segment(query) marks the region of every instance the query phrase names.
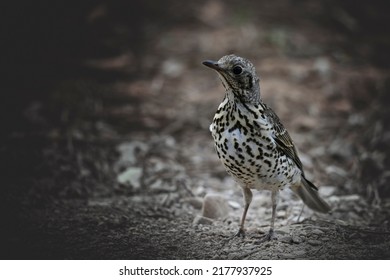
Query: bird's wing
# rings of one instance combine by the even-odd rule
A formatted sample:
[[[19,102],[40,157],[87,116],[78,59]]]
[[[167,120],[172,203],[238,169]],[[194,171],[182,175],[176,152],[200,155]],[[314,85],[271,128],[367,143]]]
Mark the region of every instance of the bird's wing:
[[[293,142],[290,136],[287,131],[282,124],[280,120],[274,111],[270,107],[265,107],[264,113],[268,120],[272,125],[274,129],[274,139],[277,145],[278,149],[292,159],[302,172],[303,175],[303,167]]]

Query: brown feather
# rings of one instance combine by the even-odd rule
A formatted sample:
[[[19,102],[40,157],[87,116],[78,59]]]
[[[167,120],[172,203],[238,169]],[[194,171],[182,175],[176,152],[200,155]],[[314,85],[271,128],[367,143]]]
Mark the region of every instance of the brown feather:
[[[276,114],[272,109],[267,106],[265,106],[264,114],[267,116],[268,120],[273,126],[275,133],[275,137],[274,139],[277,144],[277,148],[286,155],[294,161],[294,162],[302,172],[304,174],[302,162],[300,160],[297,152],[293,142],[290,136],[287,131],[282,124],[280,120]]]

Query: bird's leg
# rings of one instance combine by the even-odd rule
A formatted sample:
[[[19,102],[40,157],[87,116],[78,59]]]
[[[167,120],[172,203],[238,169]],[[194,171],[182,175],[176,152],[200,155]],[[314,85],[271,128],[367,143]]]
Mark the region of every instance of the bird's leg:
[[[244,202],[245,202],[244,210],[241,218],[240,225],[239,229],[235,236],[240,236],[245,237],[245,231],[244,226],[247,213],[249,207],[252,200],[252,193],[249,187],[243,187]]]
[[[305,205],[304,203],[302,206],[302,208],[298,217],[297,222],[298,223],[300,223],[300,219],[304,209]]]
[[[276,190],[277,191],[272,191],[272,213],[271,226],[270,231],[271,229],[273,233],[275,219],[276,217],[276,209],[278,201],[278,197],[279,192]]]
[[[276,217],[276,209],[278,201],[279,195],[279,191],[277,190],[273,190],[272,193],[271,197],[272,201],[272,209],[271,224],[269,232],[266,236],[266,237],[268,240],[272,240],[277,239],[274,233],[274,225]]]
[[[272,193],[271,197],[272,201],[272,210],[271,223],[269,231],[266,235],[259,240],[261,244],[262,241],[263,242],[277,239],[274,232],[274,225],[276,217],[276,209],[278,201],[279,195],[279,194],[278,190],[273,190]]]

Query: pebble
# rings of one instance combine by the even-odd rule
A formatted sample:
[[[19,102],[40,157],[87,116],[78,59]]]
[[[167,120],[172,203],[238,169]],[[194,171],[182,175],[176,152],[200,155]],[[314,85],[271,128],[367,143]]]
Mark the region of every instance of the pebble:
[[[308,244],[314,246],[318,246],[322,244],[322,242],[318,240],[309,239],[307,242]]]
[[[278,210],[280,211],[277,211],[277,218],[285,218],[286,216],[286,211],[282,210]]]
[[[120,144],[117,148],[118,152],[119,150],[120,157],[117,163],[117,165],[121,166],[125,166],[129,164],[135,164],[137,161],[137,155],[140,154],[145,153],[148,148],[148,145],[140,141],[135,141],[131,142],[127,142]]]
[[[292,239],[292,237],[290,236],[282,236],[284,237],[279,237],[278,239],[280,242],[287,243],[289,244],[293,242]]]
[[[203,200],[201,198],[197,197],[192,197],[183,199],[181,200],[183,201],[181,202],[186,203],[192,206],[193,208],[201,210],[200,209],[202,208],[203,204]]]
[[[295,250],[294,253],[296,256],[303,256],[307,254],[308,253],[304,250]]]
[[[295,236],[292,236],[292,240],[291,238],[292,243],[297,244],[299,244],[303,242],[303,239],[301,237],[297,236],[293,235]]]
[[[213,220],[209,218],[199,215],[198,215],[194,218],[193,223],[193,225],[209,225],[213,223]]]
[[[220,195],[216,194],[207,194],[204,199],[203,201],[202,212],[202,216],[208,218],[213,219],[224,218],[228,216],[229,211],[229,207],[228,203],[224,197]]]
[[[339,176],[344,178],[347,177],[348,173],[343,169],[340,167],[334,165],[330,165],[325,168],[325,172],[330,175],[331,174],[335,174]]]
[[[362,200],[361,196],[357,195],[358,194],[355,194],[351,195],[339,196],[341,200],[350,202],[351,201],[357,201]]]
[[[290,232],[290,228],[286,226],[282,226],[284,227],[280,227],[275,230],[275,233],[284,235],[288,235]]]
[[[332,195],[336,192],[337,188],[338,187],[332,186],[320,186],[319,188],[319,192],[321,196],[326,197],[328,197]]]
[[[329,77],[331,74],[331,67],[329,59],[328,59],[325,57],[320,57],[315,60],[313,67],[322,77],[323,78],[329,78]]]
[[[239,205],[239,203],[235,201],[229,200],[228,203],[233,209],[241,209],[242,207],[240,203]]]
[[[132,167],[125,170],[125,171],[121,173],[117,176],[117,180],[120,184],[129,185],[133,187],[135,189],[139,189],[141,186],[141,180],[142,172],[142,168],[134,167]]]
[[[310,233],[318,235],[323,235],[324,233],[322,230],[318,229],[314,229],[310,231],[312,232]]]

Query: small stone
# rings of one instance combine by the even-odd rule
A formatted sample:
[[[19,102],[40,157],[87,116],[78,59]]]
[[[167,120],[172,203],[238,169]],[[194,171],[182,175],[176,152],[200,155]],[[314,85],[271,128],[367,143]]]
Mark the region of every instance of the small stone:
[[[338,167],[334,165],[330,165],[325,168],[325,172],[330,175],[333,174],[337,175],[344,178],[345,176],[346,178],[348,173],[345,170],[340,167]]]
[[[285,210],[281,210],[277,211],[276,216],[277,214],[277,218],[285,218],[287,214]]]
[[[275,230],[275,233],[285,235],[289,235],[290,231],[289,227],[285,226],[281,227],[280,227]]]
[[[209,194],[205,196],[203,203],[202,212],[202,216],[208,218],[213,219],[224,218],[228,216],[229,211],[229,207],[227,202],[225,198],[220,195],[214,194]]]
[[[229,206],[230,206],[234,209],[241,209],[242,206],[240,205],[241,204],[235,201],[229,200],[228,202]]]
[[[307,254],[306,251],[302,250],[298,250],[294,251],[294,254],[297,256],[303,256]]]
[[[328,197],[334,194],[337,188],[338,187],[332,186],[320,186],[319,189],[319,193],[321,197]]]
[[[213,223],[213,220],[209,218],[199,215],[198,215],[194,218],[193,225],[209,225]]]
[[[279,236],[278,241],[279,241],[283,243],[287,243],[289,244],[293,242],[292,239],[292,237],[288,235],[280,237]]]
[[[149,185],[149,188],[152,190],[157,190],[161,189],[161,187],[163,184],[162,180],[159,179],[155,181]]]
[[[292,236],[292,243],[297,244],[299,244],[303,242],[303,239],[301,237],[297,236],[293,235],[295,236]]]
[[[313,234],[319,235],[323,235],[324,233],[322,230],[318,229],[314,229],[310,232]]]
[[[350,195],[340,196],[340,198],[341,200],[350,202],[351,201],[358,201],[363,199],[358,195],[356,194],[352,194],[354,195]]]
[[[329,78],[329,77],[331,73],[331,68],[330,61],[325,57],[320,57],[316,59],[313,66],[316,71],[324,78]]]
[[[335,219],[334,221],[337,225],[346,226],[349,224],[347,222],[340,219]]]
[[[134,167],[133,167],[126,169],[126,170],[117,176],[117,180],[120,184],[127,185],[128,185],[134,188],[135,189],[139,189],[141,185],[142,168]]]
[[[322,242],[318,240],[309,239],[307,242],[309,244],[313,246],[318,246],[322,244]]]
[[[137,161],[137,157],[139,154],[143,154],[148,148],[147,144],[143,142],[139,141],[135,141],[131,142],[127,142],[120,144],[117,148],[118,151],[120,155],[120,157],[117,163],[116,162],[117,168],[128,165],[135,164]]]
[[[183,203],[186,203],[190,205],[194,208],[197,209],[201,209],[203,204],[203,200],[201,198],[197,197],[190,197],[192,198],[187,198],[182,200]]]

